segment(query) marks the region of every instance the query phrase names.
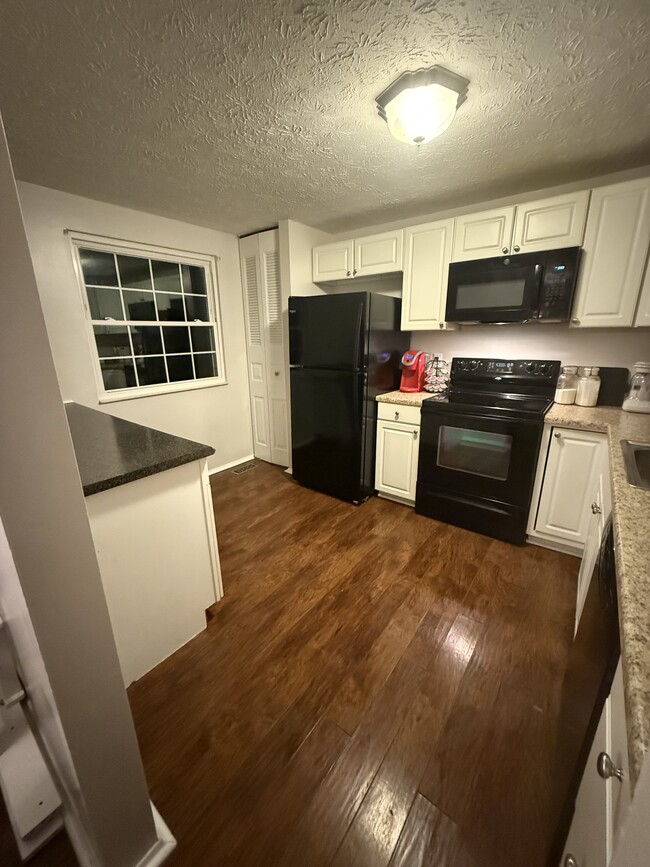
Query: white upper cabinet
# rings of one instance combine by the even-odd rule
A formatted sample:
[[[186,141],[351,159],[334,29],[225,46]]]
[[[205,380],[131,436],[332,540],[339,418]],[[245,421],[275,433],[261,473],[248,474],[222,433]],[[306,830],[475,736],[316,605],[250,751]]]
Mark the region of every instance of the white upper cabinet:
[[[404,233],[402,229],[394,231],[387,232],[357,239],[354,242],[354,263],[353,276],[368,276],[401,271],[403,264],[403,239]]]
[[[343,279],[351,277],[354,266],[354,240],[347,240],[319,246],[313,248],[312,253],[313,282],[324,282]]]
[[[312,249],[312,282],[329,282],[384,274],[401,271],[403,266],[403,241],[404,231],[401,229],[369,236],[317,246]]]
[[[590,191],[583,191],[492,210],[456,218],[453,254],[453,261],[465,261],[511,254],[541,251],[581,245],[583,241]]]
[[[593,191],[587,224],[572,325],[582,327],[625,327],[633,325],[650,241],[650,179],[641,179],[600,188]]]
[[[506,207],[463,216],[455,218],[455,228],[452,261],[465,261],[499,256],[510,252],[515,214],[514,206]]]
[[[515,220],[512,252],[516,253],[520,252],[524,253],[579,246],[583,243],[590,191],[585,191],[541,200],[517,206]]]
[[[401,326],[402,330],[427,330],[445,328],[444,320],[449,266],[451,259],[454,219],[449,219],[407,228],[404,233],[404,269]]]
[[[650,253],[646,267],[645,274],[634,323],[635,326],[650,326]]]

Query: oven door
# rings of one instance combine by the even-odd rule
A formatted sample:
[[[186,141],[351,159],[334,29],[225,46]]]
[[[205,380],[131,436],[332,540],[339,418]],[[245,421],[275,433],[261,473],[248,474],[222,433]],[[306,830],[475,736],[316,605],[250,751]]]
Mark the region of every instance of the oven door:
[[[446,317],[447,322],[476,322],[480,323],[519,322],[536,319],[544,269],[535,255],[523,255],[518,256],[466,262],[451,263],[449,271]]]
[[[468,411],[437,410],[422,412],[422,421],[416,499],[416,512],[450,523],[520,544],[525,541],[525,533],[543,424],[542,419],[503,419],[490,414],[478,415]]]

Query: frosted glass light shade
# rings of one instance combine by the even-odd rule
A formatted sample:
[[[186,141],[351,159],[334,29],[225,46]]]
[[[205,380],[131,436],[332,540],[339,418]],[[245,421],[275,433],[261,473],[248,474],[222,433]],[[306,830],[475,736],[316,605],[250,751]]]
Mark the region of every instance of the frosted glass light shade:
[[[431,140],[444,132],[451,124],[458,108],[466,100],[469,80],[443,67],[437,65],[430,68],[403,73],[384,90],[376,99],[379,116],[386,121],[391,133],[402,142],[418,145]]]
[[[439,84],[431,84],[403,90],[385,106],[386,119],[390,132],[400,141],[416,145],[429,141],[443,133],[450,125],[455,117],[458,99],[458,93]]]

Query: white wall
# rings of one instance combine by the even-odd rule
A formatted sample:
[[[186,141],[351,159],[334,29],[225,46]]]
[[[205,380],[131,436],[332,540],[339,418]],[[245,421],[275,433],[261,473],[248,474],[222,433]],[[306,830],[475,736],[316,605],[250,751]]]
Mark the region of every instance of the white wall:
[[[64,399],[99,409],[97,392],[80,291],[73,267],[69,243],[63,231],[69,229],[132,241],[219,256],[217,266],[227,380],[226,385],[102,404],[101,410],[116,416],[213,446],[216,451],[209,464],[211,469],[246,458],[252,454],[252,444],[242,298],[237,238],[232,235],[167,219],[25,183],[18,186],[32,258],[57,374]]]
[[[412,332],[413,347],[430,352],[441,352],[447,360],[455,356],[469,356],[495,358],[524,358],[558,360],[565,364],[607,367],[626,367],[631,370],[635,361],[650,359],[650,329],[645,328],[595,329],[573,329],[566,325],[555,325],[467,326],[456,331],[440,332]]]
[[[88,867],[135,867],[156,848],[157,840],[140,754],[120,669],[73,449],[47,335],[4,134],[0,120],[0,286],[4,306],[0,320],[0,405],[4,414],[0,428],[0,517],[7,537],[0,533],[0,607],[18,658],[33,717],[55,767],[65,807],[64,817],[82,864]]]

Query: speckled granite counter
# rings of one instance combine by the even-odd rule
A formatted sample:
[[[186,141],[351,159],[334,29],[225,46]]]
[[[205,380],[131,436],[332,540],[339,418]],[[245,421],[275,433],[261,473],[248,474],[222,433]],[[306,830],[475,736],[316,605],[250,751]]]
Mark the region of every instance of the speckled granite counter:
[[[650,746],[650,492],[632,487],[628,484],[619,440],[628,439],[650,443],[650,415],[629,413],[614,408],[553,405],[546,417],[546,422],[565,427],[602,431],[608,434],[619,602],[619,619],[625,691],[631,779],[636,782],[644,756]]]
[[[215,454],[212,447],[185,439],[114,417],[106,413],[73,403],[69,403],[65,406],[85,497]]]
[[[398,390],[379,395],[376,399],[379,402],[409,406],[420,406],[425,399],[432,397],[432,393],[428,392],[416,392],[412,393],[402,392]]]

